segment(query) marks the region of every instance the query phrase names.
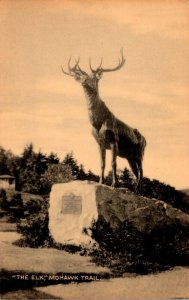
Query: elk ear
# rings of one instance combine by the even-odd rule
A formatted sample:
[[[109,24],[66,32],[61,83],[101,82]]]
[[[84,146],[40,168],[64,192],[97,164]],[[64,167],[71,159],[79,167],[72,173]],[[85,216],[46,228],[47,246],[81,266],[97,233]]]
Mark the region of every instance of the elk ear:
[[[74,76],[75,80],[80,82],[81,83],[82,83],[86,80],[86,76],[84,75],[74,74]]]
[[[102,77],[103,73],[102,71],[98,71],[96,74],[96,77],[99,81]]]

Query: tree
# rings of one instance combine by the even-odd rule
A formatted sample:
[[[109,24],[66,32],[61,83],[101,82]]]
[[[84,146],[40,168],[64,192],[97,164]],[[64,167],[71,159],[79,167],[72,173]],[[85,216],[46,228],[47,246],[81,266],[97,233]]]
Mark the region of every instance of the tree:
[[[80,174],[80,170],[77,162],[74,158],[72,153],[68,153],[65,157],[62,163],[64,166],[68,166],[70,167],[72,172],[72,176],[76,179],[79,179]]]
[[[109,186],[111,186],[112,182],[112,180],[113,176],[112,171],[109,171],[106,177],[105,178],[105,184]]]
[[[74,178],[72,174],[72,170],[70,166],[68,165],[64,165],[60,163],[58,164],[50,164],[48,167],[48,168],[42,176],[40,180],[41,184],[41,193],[45,194],[49,193],[53,184],[58,183],[68,182],[72,180],[74,180]]]
[[[121,187],[126,188],[132,189],[133,188],[134,180],[131,172],[126,168],[125,167],[123,171],[121,171],[119,178],[119,182]]]
[[[99,182],[99,178],[100,180],[99,176],[95,175],[91,170],[88,170],[87,174],[86,172],[86,179],[90,181]]]
[[[4,148],[0,147],[0,174],[3,175],[7,174],[10,175],[10,172],[8,166],[8,157],[7,152]]]
[[[76,179],[81,180],[86,180],[86,174],[83,166],[82,163],[79,167],[79,168],[78,178]]]
[[[20,165],[20,158],[19,156],[15,156],[9,149],[8,151],[4,149],[0,146],[0,175],[11,175],[15,177],[16,179],[16,189],[20,190],[19,189],[19,183]]]
[[[41,152],[35,153],[33,148],[33,144],[31,143],[25,147],[21,157],[20,164],[20,168],[19,181],[22,191],[27,192],[38,194],[41,190],[40,180],[41,176],[46,170],[48,166],[47,164],[47,160],[46,156],[42,153]]]
[[[45,174],[43,173],[47,170],[48,166],[48,158],[43,153],[39,151],[36,155],[35,164],[36,162],[36,173],[40,175],[43,174]]]
[[[48,156],[47,159],[48,165],[53,164],[58,164],[60,161],[56,153],[51,152]]]

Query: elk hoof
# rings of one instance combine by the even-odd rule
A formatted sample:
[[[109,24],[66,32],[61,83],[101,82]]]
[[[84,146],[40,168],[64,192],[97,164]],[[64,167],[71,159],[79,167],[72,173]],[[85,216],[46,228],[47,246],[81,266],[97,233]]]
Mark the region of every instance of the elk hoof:
[[[141,195],[141,191],[140,187],[135,187],[134,192],[135,194],[140,195]]]
[[[100,184],[104,184],[104,179],[100,179],[99,182]]]
[[[117,182],[113,182],[111,185],[111,187],[115,187],[114,188],[118,187],[118,183]]]

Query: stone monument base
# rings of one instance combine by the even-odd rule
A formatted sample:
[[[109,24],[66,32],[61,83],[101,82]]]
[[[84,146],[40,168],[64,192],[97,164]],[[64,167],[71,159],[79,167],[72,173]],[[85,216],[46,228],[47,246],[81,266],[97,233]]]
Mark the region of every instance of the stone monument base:
[[[144,234],[149,235],[154,231],[158,231],[166,226],[170,226],[178,224],[186,228],[189,226],[189,215],[160,200],[151,199],[137,195],[125,189],[117,189],[96,183],[87,181],[72,181],[72,182],[53,185],[50,197],[49,220],[49,229],[52,236],[56,242],[64,244],[81,245],[94,243],[91,237],[90,230],[91,226],[100,218],[103,218],[110,226],[114,230],[119,229],[119,226],[124,222],[129,222],[135,229]]]
[[[52,236],[56,242],[64,244],[80,245],[85,244],[94,243],[90,236],[88,228],[91,226],[93,220],[97,220],[98,216],[96,199],[95,194],[95,183],[91,182],[83,181],[71,181],[73,182],[57,184],[53,185],[50,196],[49,221],[49,229]],[[87,229],[89,234],[86,234]]]

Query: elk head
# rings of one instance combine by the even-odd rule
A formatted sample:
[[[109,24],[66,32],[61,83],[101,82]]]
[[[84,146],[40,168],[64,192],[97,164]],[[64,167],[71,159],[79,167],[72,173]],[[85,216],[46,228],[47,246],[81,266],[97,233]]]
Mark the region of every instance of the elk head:
[[[95,69],[92,68],[91,63],[91,59],[89,59],[89,65],[91,72],[91,74],[89,74],[82,70],[79,65],[79,59],[78,59],[73,67],[70,67],[71,57],[70,58],[68,62],[68,72],[64,71],[63,67],[60,68],[62,68],[62,72],[65,74],[73,77],[83,85],[87,85],[91,87],[92,88],[97,88],[98,82],[102,76],[104,72],[111,72],[116,71],[122,68],[125,62],[125,59],[123,55],[123,51],[121,49],[121,59],[116,67],[112,68],[102,68],[102,59],[100,65]]]

